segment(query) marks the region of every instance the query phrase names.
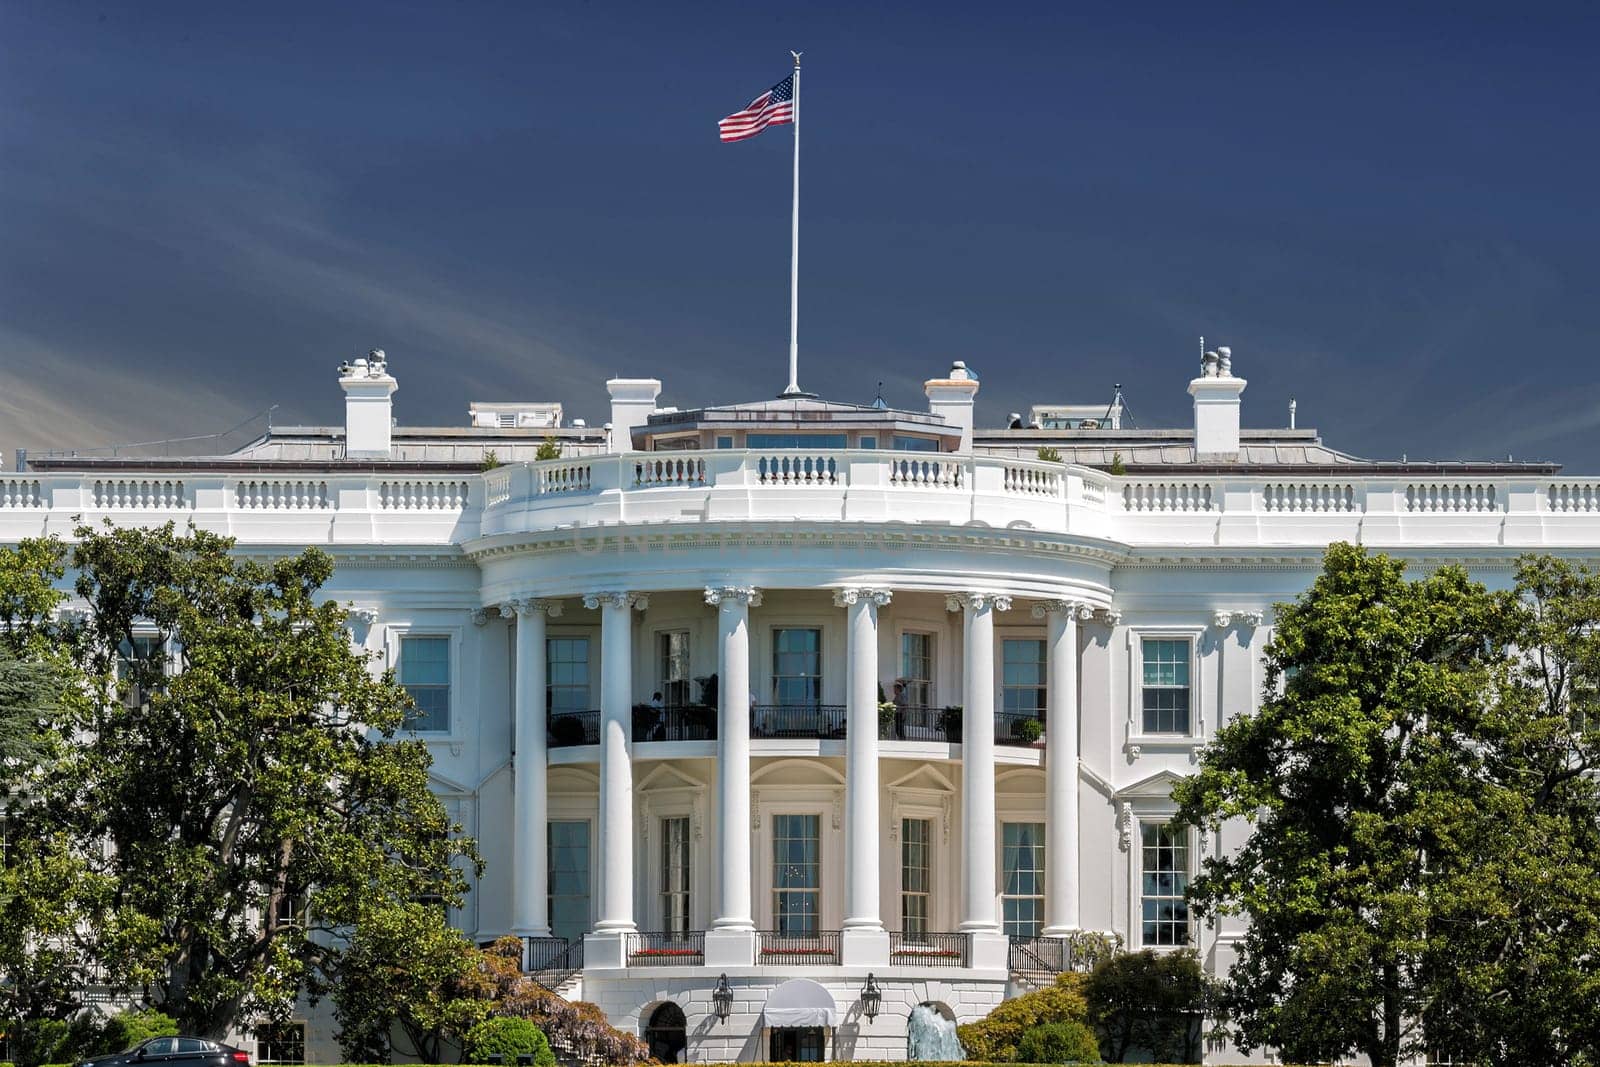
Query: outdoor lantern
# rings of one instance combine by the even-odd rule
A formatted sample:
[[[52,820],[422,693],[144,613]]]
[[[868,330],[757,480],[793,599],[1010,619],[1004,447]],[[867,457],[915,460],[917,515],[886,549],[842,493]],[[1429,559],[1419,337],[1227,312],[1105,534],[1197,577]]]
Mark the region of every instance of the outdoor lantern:
[[[729,1016],[733,999],[733,993],[727,982],[727,977],[724,973],[719,976],[718,982],[712,994],[715,1014],[718,1021],[726,1021]]]
[[[861,994],[861,1000],[865,1016],[870,1021],[875,1019],[879,1012],[882,999],[882,993],[875,981],[874,975],[869,973],[865,986]]]

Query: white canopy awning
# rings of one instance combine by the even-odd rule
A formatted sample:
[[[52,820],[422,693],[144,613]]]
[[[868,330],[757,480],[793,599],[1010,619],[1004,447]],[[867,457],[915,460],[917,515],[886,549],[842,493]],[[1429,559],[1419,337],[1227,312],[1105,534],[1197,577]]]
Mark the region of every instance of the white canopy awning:
[[[781,984],[769,995],[763,1010],[766,1027],[834,1027],[836,1023],[836,1006],[830,993],[817,982],[806,979],[792,979]]]

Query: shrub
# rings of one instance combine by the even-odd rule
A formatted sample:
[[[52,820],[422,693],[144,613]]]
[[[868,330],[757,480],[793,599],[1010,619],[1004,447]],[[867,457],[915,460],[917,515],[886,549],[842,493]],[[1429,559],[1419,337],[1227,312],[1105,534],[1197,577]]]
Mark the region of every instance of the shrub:
[[[1199,1057],[1198,1020],[1204,1008],[1208,983],[1194,950],[1160,953],[1148,950],[1114,956],[1102,961],[1089,976],[1084,990],[1089,1016],[1100,1035],[1102,1052],[1109,1062],[1121,1062],[1134,1047],[1149,1052],[1158,1061],[1197,1062]]]
[[[1036,1026],[1025,1031],[1017,1043],[1016,1062],[1034,1064],[1100,1063],[1098,1043],[1093,1031],[1083,1022],[1067,1021]]]
[[[528,1019],[502,1016],[487,1019],[471,1028],[466,1036],[463,1048],[462,1063],[487,1064],[492,1056],[501,1056],[501,1062],[515,1067],[519,1056],[532,1054],[535,1067],[556,1067],[556,1061],[548,1040],[535,1024]]]
[[[957,1026],[958,1037],[969,1058],[975,1061],[1006,1062],[1016,1060],[1019,1041],[1026,1031],[1045,1024],[1072,1022],[1087,1024],[1088,1016],[1083,991],[1086,976],[1076,973],[1058,975],[1054,984],[1003,1002],[979,1022]]]
[[[536,452],[536,460],[541,461],[559,459],[562,455],[561,444],[552,436],[546,436]]]
[[[1118,477],[1127,474],[1125,463],[1120,452],[1115,452],[1107,472]]]
[[[1062,457],[1058,449],[1052,446],[1040,446],[1037,451],[1037,457],[1040,461],[1047,462],[1061,462]]]
[[[152,1037],[177,1035],[179,1031],[176,1021],[166,1014],[152,1010],[129,1010],[114,1015],[105,1022],[94,1054],[99,1055],[126,1050]]]

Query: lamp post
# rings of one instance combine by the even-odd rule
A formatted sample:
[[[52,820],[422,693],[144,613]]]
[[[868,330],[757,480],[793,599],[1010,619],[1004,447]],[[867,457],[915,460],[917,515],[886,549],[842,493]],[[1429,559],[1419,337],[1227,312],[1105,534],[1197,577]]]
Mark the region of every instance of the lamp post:
[[[727,977],[725,973],[719,976],[718,982],[712,993],[712,998],[716,1017],[719,1022],[726,1022],[729,1016],[733,999],[733,993],[727,982]]]
[[[881,1006],[882,996],[881,990],[877,985],[873,974],[869,973],[861,995],[864,1016],[870,1021],[875,1020]]]

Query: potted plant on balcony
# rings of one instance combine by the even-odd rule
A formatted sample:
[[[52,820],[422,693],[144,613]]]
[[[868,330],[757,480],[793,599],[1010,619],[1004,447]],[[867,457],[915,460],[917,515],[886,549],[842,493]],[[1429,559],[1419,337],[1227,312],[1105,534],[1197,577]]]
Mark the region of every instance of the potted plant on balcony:
[[[1022,742],[1031,745],[1039,741],[1044,731],[1043,725],[1037,718],[1022,718],[1013,723],[1012,731],[1013,737]]]
[[[893,702],[880,699],[878,704],[879,736],[884,738],[897,736],[896,721],[899,709]]]
[[[962,740],[962,727],[963,707],[958,705],[945,706],[940,712],[938,723],[940,729],[948,742],[957,743]]]

